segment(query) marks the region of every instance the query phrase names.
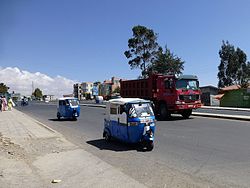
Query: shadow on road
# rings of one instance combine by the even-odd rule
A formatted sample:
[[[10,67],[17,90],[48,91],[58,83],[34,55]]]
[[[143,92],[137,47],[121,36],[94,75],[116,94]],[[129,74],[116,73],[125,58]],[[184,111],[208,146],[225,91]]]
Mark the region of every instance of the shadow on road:
[[[177,121],[182,120],[180,121],[193,119],[195,118],[190,117],[187,119],[185,119],[181,116],[176,115],[172,115],[169,119],[165,120],[161,120],[160,118],[156,118],[158,119],[156,120],[161,122],[164,121],[168,122],[167,121],[171,122],[172,121]]]
[[[140,144],[129,144],[120,142],[115,140],[116,141],[112,141],[108,142],[103,139],[99,139],[95,140],[92,140],[85,142],[100,149],[101,150],[107,150],[119,152],[125,151],[136,150],[139,152],[141,152],[143,151],[140,146]]]
[[[54,118],[52,119],[47,119],[50,121],[55,121],[59,122],[68,121],[77,121],[74,119],[60,119]]]

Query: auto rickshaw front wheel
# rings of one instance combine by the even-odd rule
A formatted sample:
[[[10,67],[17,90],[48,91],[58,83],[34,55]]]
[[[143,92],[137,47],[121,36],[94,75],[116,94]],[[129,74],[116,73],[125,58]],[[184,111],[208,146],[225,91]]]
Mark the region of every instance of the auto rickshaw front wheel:
[[[152,151],[154,147],[154,143],[152,142],[148,142],[146,147],[147,149],[147,151]]]
[[[110,134],[106,131],[104,131],[103,136],[106,142],[108,142],[112,139],[111,138]]]
[[[143,141],[141,144],[142,150],[145,151],[152,151],[154,147],[154,143],[151,141]]]

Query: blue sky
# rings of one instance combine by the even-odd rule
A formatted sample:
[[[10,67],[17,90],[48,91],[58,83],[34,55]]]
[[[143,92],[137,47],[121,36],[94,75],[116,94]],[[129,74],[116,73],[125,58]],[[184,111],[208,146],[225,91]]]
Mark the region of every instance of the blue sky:
[[[244,0],[181,0],[170,1],[166,0],[128,0],[124,1],[118,0],[93,0],[89,1],[81,0],[0,0],[0,67],[14,67],[31,72],[40,72],[51,77],[62,76],[72,80],[83,81],[102,81],[113,76],[130,79],[139,77],[140,70],[131,70],[124,55],[124,51],[128,49],[127,45],[128,39],[132,37],[132,27],[136,25],[143,25],[154,30],[158,35],[158,41],[161,46],[167,45],[169,49],[185,61],[184,68],[184,74],[194,74],[199,77],[201,85],[217,85],[217,68],[220,62],[218,53],[223,40],[227,40],[236,47],[240,47],[250,57],[250,42],[249,38],[250,30],[250,0]]]

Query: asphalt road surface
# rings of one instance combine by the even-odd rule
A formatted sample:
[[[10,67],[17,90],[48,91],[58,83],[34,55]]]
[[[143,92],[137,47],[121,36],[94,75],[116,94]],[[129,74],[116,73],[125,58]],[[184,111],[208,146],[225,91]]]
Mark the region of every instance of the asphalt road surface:
[[[165,183],[166,178],[172,181],[177,178],[176,174],[183,178],[183,187],[186,187],[185,181],[189,179],[204,185],[204,187],[250,187],[250,123],[245,121],[228,120],[198,117],[191,116],[191,118],[185,120],[178,116],[174,116],[171,121],[157,121],[156,125],[155,144],[154,150],[150,152],[142,152],[138,150],[136,145],[129,145],[117,142],[106,143],[102,138],[103,127],[104,109],[95,107],[81,107],[81,114],[77,121],[58,121],[56,118],[56,108],[55,104],[31,104],[24,107],[18,107],[18,109],[28,114],[64,135],[70,141],[112,165],[128,175],[150,187],[168,187]]]

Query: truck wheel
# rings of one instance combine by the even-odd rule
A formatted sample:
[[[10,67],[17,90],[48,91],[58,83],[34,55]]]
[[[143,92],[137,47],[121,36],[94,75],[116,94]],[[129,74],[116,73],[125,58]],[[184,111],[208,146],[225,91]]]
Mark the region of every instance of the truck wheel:
[[[187,109],[189,110],[185,110],[180,114],[184,117],[182,118],[188,119],[192,113],[192,109]]]
[[[110,135],[106,130],[103,134],[103,136],[106,142],[109,142],[111,140],[111,136]]]
[[[160,114],[159,112],[160,116],[160,120],[165,120],[170,119],[171,115],[167,109],[167,106],[165,104],[161,104],[160,107]]]

